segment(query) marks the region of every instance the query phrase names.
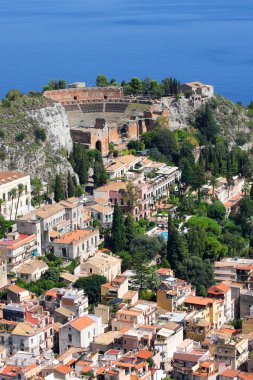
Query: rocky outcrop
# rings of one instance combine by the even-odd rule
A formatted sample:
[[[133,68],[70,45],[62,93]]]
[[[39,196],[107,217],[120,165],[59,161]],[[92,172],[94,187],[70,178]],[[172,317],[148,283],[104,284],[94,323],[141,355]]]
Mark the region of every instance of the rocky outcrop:
[[[60,172],[66,175],[69,169],[73,174],[72,168],[67,158],[72,148],[72,141],[66,113],[64,107],[56,103],[46,103],[42,100],[29,104],[25,96],[24,99],[18,103],[13,103],[10,107],[0,106],[0,170],[14,170],[23,171],[31,174],[31,178],[37,176],[46,181],[48,181]],[[35,132],[39,129],[45,131],[46,139],[38,139]]]

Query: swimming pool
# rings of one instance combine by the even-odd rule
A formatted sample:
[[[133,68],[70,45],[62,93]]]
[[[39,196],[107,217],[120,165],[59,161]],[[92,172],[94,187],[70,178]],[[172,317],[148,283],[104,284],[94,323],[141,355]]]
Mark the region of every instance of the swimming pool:
[[[160,235],[163,239],[167,241],[168,239],[168,232],[164,231],[160,234]]]

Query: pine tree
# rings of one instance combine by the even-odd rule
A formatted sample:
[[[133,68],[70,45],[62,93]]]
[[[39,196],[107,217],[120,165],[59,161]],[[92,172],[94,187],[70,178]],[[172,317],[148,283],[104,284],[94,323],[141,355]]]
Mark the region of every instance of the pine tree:
[[[125,221],[125,227],[126,243],[126,247],[124,247],[128,250],[131,242],[134,238],[136,236],[135,231],[134,223],[134,219],[132,215],[132,214],[129,213],[126,218]]]
[[[58,173],[55,178],[54,187],[54,198],[55,202],[59,202],[65,198],[63,182],[61,177]]]
[[[69,198],[75,196],[75,187],[72,176],[71,175],[70,171],[68,171],[67,184],[67,193],[69,194],[67,194]]]
[[[111,232],[111,244],[112,250],[115,254],[116,253],[123,251],[126,243],[125,227],[124,224],[123,215],[121,210],[119,207],[117,201],[114,207],[113,220]]]

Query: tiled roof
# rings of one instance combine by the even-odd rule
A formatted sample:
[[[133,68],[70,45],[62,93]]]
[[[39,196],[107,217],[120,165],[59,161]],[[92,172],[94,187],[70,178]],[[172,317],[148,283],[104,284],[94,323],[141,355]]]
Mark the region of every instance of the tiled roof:
[[[231,288],[225,284],[224,283],[220,283],[220,284],[215,285],[209,288],[207,292],[210,293],[218,294],[219,293],[227,293],[230,289],[231,291]]]
[[[62,205],[58,204],[53,204],[51,205],[45,205],[40,208],[37,210],[36,211],[37,216],[43,219],[47,218],[48,217],[52,216],[57,213],[64,210],[65,209]]]
[[[125,190],[127,185],[127,183],[123,181],[112,181],[107,184],[96,189],[95,192],[107,191],[114,190],[114,191]]]
[[[36,270],[40,269],[40,270],[49,268],[48,267],[48,266],[44,261],[40,260],[33,260],[25,264],[18,268],[17,273],[24,274],[32,274],[37,271]]]
[[[68,318],[69,318],[75,314],[75,313],[68,309],[64,307],[60,307],[56,309],[55,308],[55,313],[57,313],[62,315]]]
[[[207,297],[191,296],[185,300],[185,303],[188,303],[197,305],[206,306],[211,303],[211,304],[215,301],[212,299]]]
[[[13,250],[18,248],[36,239],[36,235],[35,234],[31,235],[23,234],[19,234],[19,237],[15,240],[6,240],[2,239],[0,242],[0,246],[3,246],[9,249],[11,249]],[[35,246],[34,248],[36,248]]]
[[[80,331],[84,330],[85,329],[89,326],[95,323],[95,321],[89,317],[85,315],[85,316],[78,318],[70,322],[70,325],[74,328]]]
[[[147,359],[152,357],[153,355],[152,351],[146,350],[140,350],[136,355],[136,357],[143,359]]]
[[[90,209],[93,210],[94,210],[100,213],[105,214],[113,213],[113,208],[109,206],[105,206],[98,204],[90,206]]]
[[[88,237],[86,236],[93,234],[94,232],[94,230],[84,229],[82,230],[75,230],[68,233],[66,233],[59,237],[54,240],[54,243],[59,244],[74,244],[74,243],[86,238]]]
[[[60,364],[53,369],[63,374],[70,374],[68,373],[72,372],[73,369],[65,365]]]
[[[22,172],[6,171],[0,171],[0,185],[2,184],[9,183],[18,179],[20,179],[28,176],[30,174],[20,173]]]
[[[239,370],[227,369],[225,371],[220,374],[220,376],[226,377],[230,377],[232,378],[236,377],[239,373],[240,372]]]
[[[201,354],[197,355],[197,354],[184,353],[174,352],[173,356],[174,360],[186,361],[195,362],[197,363],[198,361],[202,356]]]
[[[28,292],[28,291],[16,285],[12,285],[7,289],[14,293],[19,294],[24,292]]]
[[[73,283],[77,281],[78,279],[78,277],[68,272],[61,272],[60,275],[61,279],[62,277],[63,279]]]
[[[12,332],[13,335],[17,335],[26,336],[34,332],[34,328],[31,325],[24,322],[20,322],[14,329]]]

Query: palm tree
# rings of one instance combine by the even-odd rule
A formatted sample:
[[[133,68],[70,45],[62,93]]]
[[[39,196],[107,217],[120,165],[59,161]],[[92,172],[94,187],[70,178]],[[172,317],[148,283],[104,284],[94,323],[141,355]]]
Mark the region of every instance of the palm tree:
[[[40,195],[42,188],[42,184],[40,179],[39,178],[35,178],[33,182],[34,190],[35,193],[38,201],[40,207]]]
[[[0,198],[0,215],[2,215],[2,206],[7,202],[5,200]]]
[[[212,200],[214,200],[215,196],[214,190],[215,192],[215,187],[217,186],[218,182],[217,178],[214,176],[213,175],[210,181],[210,183],[212,187]]]
[[[19,202],[20,198],[24,190],[24,186],[23,184],[19,184],[18,187],[18,198],[17,203],[15,217],[15,221],[17,218],[17,217]]]
[[[17,195],[17,188],[13,188],[10,192],[11,200],[11,208],[10,219],[11,221],[13,209],[14,198],[15,199]]]

